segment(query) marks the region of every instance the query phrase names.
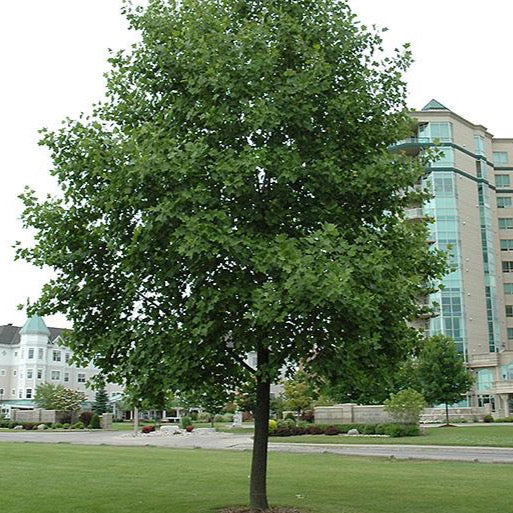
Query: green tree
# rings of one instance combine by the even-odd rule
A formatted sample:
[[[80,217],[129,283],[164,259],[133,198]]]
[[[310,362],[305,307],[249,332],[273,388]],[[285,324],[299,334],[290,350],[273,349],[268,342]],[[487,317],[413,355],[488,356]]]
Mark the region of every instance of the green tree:
[[[81,360],[92,360],[109,380],[125,383],[128,391],[149,399],[164,390],[214,388],[228,381],[235,390],[253,374],[256,384],[255,430],[250,487],[250,508],[267,510],[266,474],[270,386],[284,366],[306,361],[317,375],[375,371],[405,357],[417,334],[406,322],[420,313],[415,298],[429,291],[425,285],[444,272],[445,256],[426,247],[427,226],[405,221],[404,207],[427,196],[414,188],[425,172],[423,162],[388,149],[411,132],[402,73],[411,61],[407,49],[384,55],[380,34],[357,23],[345,0],[153,0],[146,9],[127,7],[128,20],[143,37],[131,50],[112,54],[107,81],[107,101],[96,105],[90,115],[68,121],[57,131],[43,130],[41,143],[50,150],[61,195],[40,201],[30,189],[23,193],[25,226],[35,230],[35,246],[19,249],[18,257],[57,272],[31,310],[46,314],[63,311],[75,328],[66,341]],[[257,353],[256,370],[244,363],[247,353]]]
[[[455,342],[452,338],[441,334],[428,338],[419,356],[417,371],[419,381],[424,396],[428,403],[445,403],[446,425],[449,425],[449,416],[448,405],[460,401],[462,397],[472,386],[473,378],[466,366],[462,355],[458,353]]]
[[[391,394],[390,398],[384,402],[384,408],[397,422],[411,424],[418,424],[422,412],[426,405],[426,401],[421,393],[413,389],[407,389],[399,391],[395,394]]]
[[[104,386],[102,388],[98,389],[95,395],[94,410],[96,414],[100,415],[108,411],[109,411],[109,398]]]
[[[292,379],[286,380],[283,383],[284,409],[294,411],[300,417],[305,410],[311,408],[314,400],[317,399],[318,395],[316,389],[312,384],[312,379],[303,371],[298,371]]]
[[[34,401],[37,406],[44,409],[66,411],[74,413],[78,412],[81,408],[83,403],[86,399],[85,395],[81,392],[67,388],[62,385],[55,385],[48,383],[44,383],[37,386],[34,397]]]

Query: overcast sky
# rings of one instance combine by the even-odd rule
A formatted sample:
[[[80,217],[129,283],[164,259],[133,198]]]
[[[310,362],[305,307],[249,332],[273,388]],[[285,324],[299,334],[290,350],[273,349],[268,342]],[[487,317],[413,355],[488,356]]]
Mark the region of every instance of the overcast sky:
[[[2,179],[0,183],[0,324],[22,325],[26,314],[17,310],[17,304],[37,298],[41,285],[51,276],[51,272],[33,268],[27,264],[13,261],[14,253],[11,247],[15,240],[28,240],[29,234],[23,232],[19,218],[22,205],[17,197],[27,184],[41,193],[53,192],[55,186],[49,174],[50,163],[46,150],[37,146],[37,130],[44,126],[54,129],[65,116],[75,117],[103,96],[104,81],[102,75],[106,70],[107,48],[126,48],[135,38],[120,13],[121,0],[37,0],[11,1],[4,0],[0,12],[0,169]],[[432,0],[428,3],[409,0],[351,0],[350,4],[364,23],[388,27],[386,46],[391,49],[406,42],[411,43],[415,61],[407,76],[410,106],[419,109],[433,97],[472,122],[483,124],[497,137],[513,137],[513,120],[511,46],[511,21],[513,17],[513,2],[509,0],[492,0],[485,2],[474,0]],[[61,315],[46,319],[49,326],[70,326]]]

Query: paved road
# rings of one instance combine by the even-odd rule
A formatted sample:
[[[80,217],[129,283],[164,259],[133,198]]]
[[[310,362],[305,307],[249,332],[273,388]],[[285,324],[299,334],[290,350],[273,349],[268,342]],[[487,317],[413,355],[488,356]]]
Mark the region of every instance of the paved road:
[[[126,446],[151,446],[175,448],[197,448],[231,450],[251,450],[252,444],[250,436],[242,434],[220,433],[162,434],[158,433],[146,435],[139,434],[135,437],[131,432],[108,431],[38,432],[20,431],[18,432],[0,432],[0,442],[68,443],[73,444]],[[513,463],[513,448],[466,447],[356,444],[339,445],[271,443],[270,451],[297,453],[325,453],[345,455],[391,457],[403,459],[470,461],[501,463]]]

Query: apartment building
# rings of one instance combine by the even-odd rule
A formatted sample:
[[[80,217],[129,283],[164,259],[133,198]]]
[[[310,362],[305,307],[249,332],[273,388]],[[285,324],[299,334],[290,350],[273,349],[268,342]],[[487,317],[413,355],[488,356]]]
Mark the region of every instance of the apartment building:
[[[424,184],[433,192],[433,198],[421,208],[412,209],[407,213],[413,221],[428,216],[432,218],[430,239],[437,247],[449,251],[453,271],[443,279],[443,289],[429,300],[439,305],[439,315],[423,321],[427,332],[433,334],[441,332],[453,338],[475,376],[475,387],[467,399],[468,406],[490,404],[496,416],[508,416],[513,410],[513,139],[497,139],[482,125],[473,123],[453,112],[437,101],[432,99],[422,110],[411,113],[416,122],[412,137],[398,143],[396,149],[413,155],[432,147],[437,147],[438,159],[430,165]]]
[[[46,382],[54,384],[60,384],[84,393],[88,401],[94,401],[95,392],[87,387],[88,380],[100,371],[91,365],[85,368],[80,368],[71,364],[72,351],[63,345],[62,336],[64,330],[60,328],[48,328],[42,318],[38,316],[34,316],[27,320],[23,327],[8,325],[0,326],[0,405],[5,412],[14,407],[21,408],[32,408],[35,391],[38,385]],[[115,397],[120,395],[122,391],[119,385],[108,384],[106,388],[109,397]]]

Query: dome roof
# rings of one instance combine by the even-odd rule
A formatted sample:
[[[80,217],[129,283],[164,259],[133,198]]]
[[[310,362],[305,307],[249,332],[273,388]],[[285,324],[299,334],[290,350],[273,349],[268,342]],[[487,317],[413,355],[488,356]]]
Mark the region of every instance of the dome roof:
[[[29,318],[21,329],[20,332],[21,335],[32,334],[39,334],[43,335],[50,336],[50,332],[43,320],[40,316],[35,315]]]

